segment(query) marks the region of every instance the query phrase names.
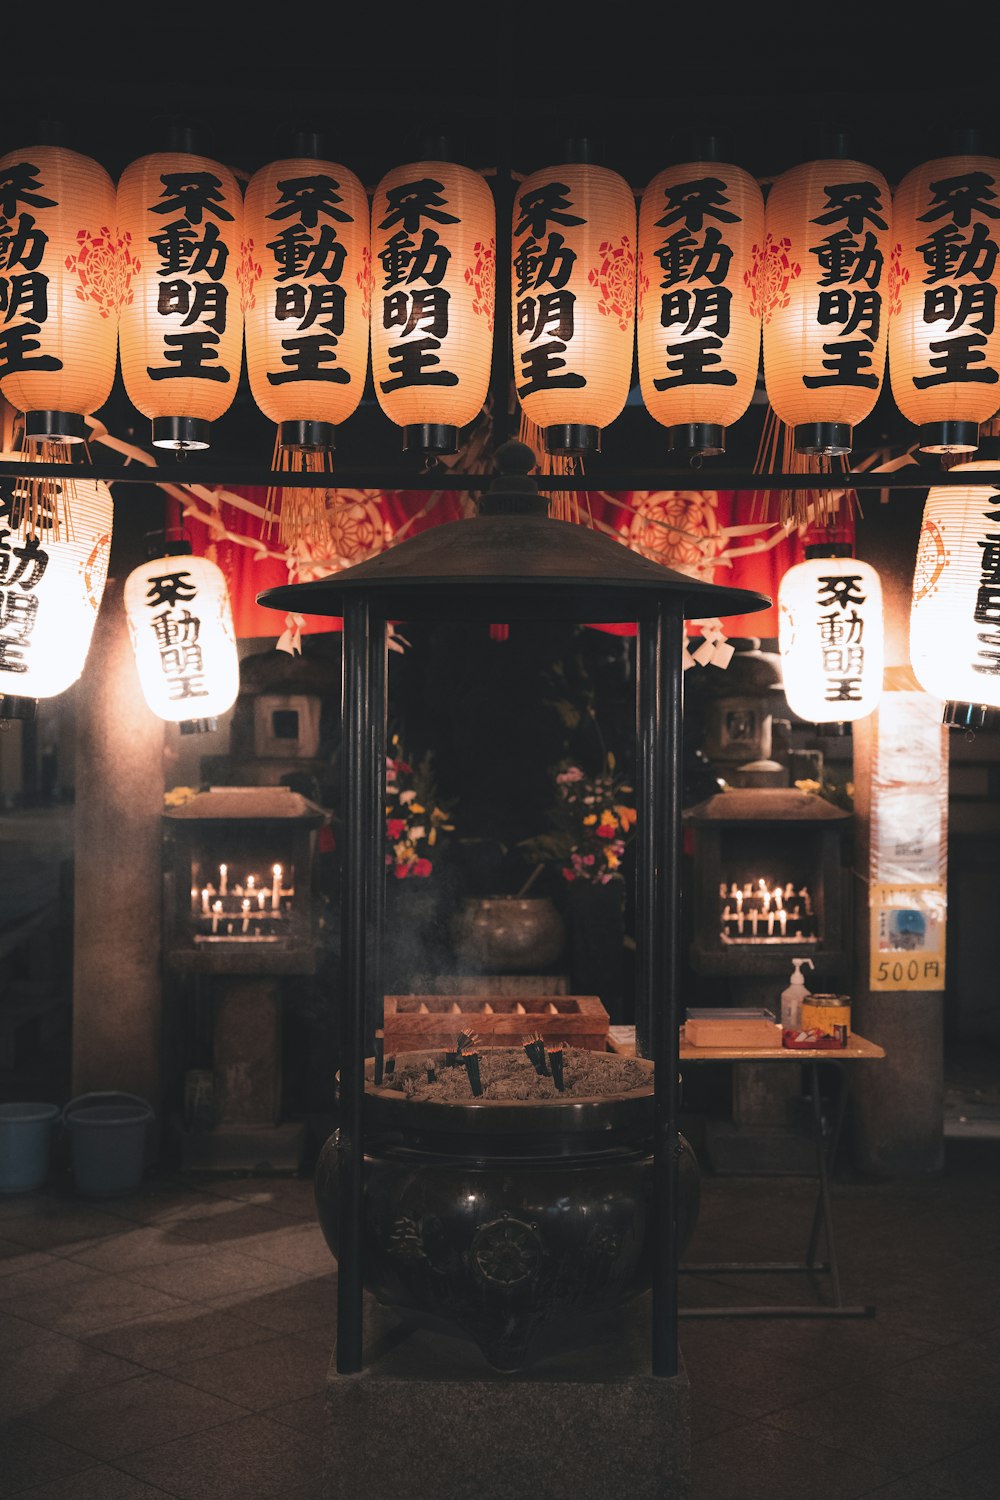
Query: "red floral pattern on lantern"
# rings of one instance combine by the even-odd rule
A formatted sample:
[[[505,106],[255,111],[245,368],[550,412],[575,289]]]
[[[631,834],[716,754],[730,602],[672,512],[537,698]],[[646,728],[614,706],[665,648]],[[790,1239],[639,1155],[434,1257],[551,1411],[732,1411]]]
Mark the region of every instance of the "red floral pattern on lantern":
[[[650,278],[645,269],[643,252],[640,246],[637,255],[636,280],[637,296],[637,320],[641,322],[644,316],[644,301],[650,289]]]
[[[656,562],[694,574],[710,573],[714,561],[726,545],[716,515],[717,497],[714,492],[686,491],[657,491],[635,495],[635,509],[626,535],[629,547]]]
[[[912,591],[914,600],[920,601],[937,590],[937,584],[949,560],[949,555],[941,530],[933,520],[924,520],[916,556]]]
[[[370,246],[362,246],[361,255],[361,266],[356,275],[356,282],[361,293],[362,301],[362,316],[366,322],[370,322],[371,314],[372,286],[372,260]]]
[[[379,506],[380,492],[373,490],[340,489],[327,491],[327,508],[324,540],[334,569],[344,568],[381,552],[387,542],[387,527]]]
[[[122,304],[121,271],[119,263],[119,243],[109,228],[103,226],[97,235],[92,234],[85,228],[77,232],[77,252],[67,256],[65,264],[68,271],[76,273],[79,283],[75,288],[75,294],[83,302],[91,301],[96,304],[101,317],[106,318],[118,312]]]
[[[493,332],[494,322],[495,292],[495,240],[491,240],[487,243],[476,241],[473,247],[474,262],[465,272],[465,281],[473,288],[473,313],[486,317],[488,331]]]
[[[901,243],[896,243],[890,251],[886,294],[889,317],[898,316],[902,307],[902,289],[910,280],[910,270],[902,264],[903,249]]]
[[[116,311],[120,314],[124,307],[130,305],[134,299],[133,279],[141,270],[141,262],[133,253],[131,232],[127,230],[121,233],[117,241],[115,259]]]
[[[240,307],[243,314],[256,306],[255,285],[262,275],[262,264],[254,258],[254,240],[248,239],[242,241],[236,277],[240,292]]]
[[[744,281],[751,293],[751,312],[753,316],[762,313],[764,323],[769,323],[774,312],[789,305],[789,286],[801,273],[801,265],[790,258],[791,242],[787,237],[777,241],[767,232],[762,246],[754,245],[751,250],[752,265],[744,274]]]
[[[589,283],[599,289],[600,297],[597,306],[600,313],[615,320],[623,331],[628,329],[634,316],[636,285],[635,256],[629,236],[622,236],[619,242],[603,241],[597,249],[602,260],[588,274]]]

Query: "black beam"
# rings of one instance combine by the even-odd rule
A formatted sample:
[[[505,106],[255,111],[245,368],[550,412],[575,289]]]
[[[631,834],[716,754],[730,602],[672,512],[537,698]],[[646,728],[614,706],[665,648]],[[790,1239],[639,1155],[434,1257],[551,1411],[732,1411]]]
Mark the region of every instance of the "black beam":
[[[1000,487],[1000,467],[966,472],[928,470],[921,466],[907,466],[892,473],[845,473],[828,475],[792,473],[755,474],[747,470],[688,468],[619,469],[592,475],[540,475],[540,488],[544,491],[568,490],[586,492],[697,488],[709,492],[725,490],[766,493],[778,491],[840,491],[925,490],[931,487]],[[248,487],[316,488],[316,475],[226,462],[208,463],[186,459],[168,465],[116,467],[97,462],[87,465],[0,461],[0,478],[69,478],[121,484]],[[490,476],[439,469],[411,472],[376,467],[341,469],[331,476],[330,488],[364,488],[389,491],[478,491],[487,488]]]

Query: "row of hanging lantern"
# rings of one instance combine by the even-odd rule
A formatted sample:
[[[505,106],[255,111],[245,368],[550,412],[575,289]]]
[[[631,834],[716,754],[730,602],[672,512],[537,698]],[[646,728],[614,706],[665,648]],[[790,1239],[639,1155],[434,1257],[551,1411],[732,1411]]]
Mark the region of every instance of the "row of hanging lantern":
[[[103,167],[68,149],[43,144],[0,158],[0,270],[4,271],[0,391],[25,414],[28,441],[78,441],[111,391],[119,342],[124,385],[133,404],[151,420],[154,445],[179,449],[208,447],[212,422],[228,409],[239,383],[244,339],[251,391],[288,451],[326,452],[362,397],[370,349],[375,393],[409,446],[446,453],[486,400],[492,361],[496,247],[494,198],[481,174],[445,160],[422,160],[387,173],[369,201],[355,174],[309,148],[256,172],[243,195],[230,169],[189,149],[151,154],[127,166],[116,191]],[[967,453],[977,448],[979,426],[1000,408],[1000,330],[996,325],[1000,160],[966,153],[929,162],[906,175],[893,197],[881,173],[841,156],[807,163],[777,177],[767,196],[742,168],[707,159],[674,166],[652,178],[637,213],[632,188],[614,171],[577,160],[534,173],[516,189],[512,226],[511,290],[514,384],[524,415],[543,429],[549,453],[591,452],[627,401],[636,341],[642,399],[676,450],[716,454],[752,398],[761,348],[768,399],[803,453],[844,454],[878,398],[887,364],[894,398],[928,452]]]

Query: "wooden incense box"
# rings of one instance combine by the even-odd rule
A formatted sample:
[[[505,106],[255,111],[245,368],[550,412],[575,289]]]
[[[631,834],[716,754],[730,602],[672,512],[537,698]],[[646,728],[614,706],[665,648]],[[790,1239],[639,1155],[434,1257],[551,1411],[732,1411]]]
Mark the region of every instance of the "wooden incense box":
[[[384,1007],[384,1045],[386,1055],[413,1050],[451,1049],[460,1032],[475,1033],[482,1047],[520,1047],[527,1036],[538,1034],[545,1040],[593,1050],[606,1050],[609,1017],[598,996],[489,994],[467,995],[414,994],[385,996]]]
[[[771,1012],[744,1010],[733,1008],[727,1013],[723,1010],[688,1010],[684,1030],[685,1041],[691,1046],[717,1047],[782,1048],[782,1030]]]

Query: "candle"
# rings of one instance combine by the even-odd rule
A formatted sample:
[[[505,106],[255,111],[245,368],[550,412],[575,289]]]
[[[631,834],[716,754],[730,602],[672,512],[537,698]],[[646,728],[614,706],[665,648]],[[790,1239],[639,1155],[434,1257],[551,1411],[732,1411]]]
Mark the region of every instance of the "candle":
[[[738,917],[742,915],[743,893],[741,890],[736,890],[736,899],[737,915]]]
[[[768,935],[773,937],[774,927],[775,913],[772,911],[768,913]]]
[[[246,883],[246,890],[251,893],[254,892],[256,881],[255,875],[251,874],[247,876]]]
[[[782,909],[782,891],[780,885],[777,885],[773,893],[773,897],[776,905],[776,909],[780,912]]]
[[[263,911],[265,902],[265,897],[267,893],[265,890],[259,890],[257,894],[258,910]]]
[[[224,897],[227,893],[228,887],[227,883],[228,879],[228,868],[226,864],[220,864],[220,895]]]
[[[213,913],[212,920],[212,933],[215,934],[218,930],[219,916],[222,911],[223,907],[221,900],[216,900],[213,904],[212,909]]]
[[[744,915],[741,909],[737,913],[737,918],[738,932],[742,937],[744,925]]]
[[[209,897],[210,893],[208,887],[204,887],[201,892],[202,908],[202,914],[206,916],[210,913]]]
[[[750,912],[752,929],[752,934],[755,938],[757,935],[757,929],[759,914],[756,908]]]
[[[241,930],[245,935],[248,932],[249,922],[249,914],[250,902],[249,898],[242,899],[242,910],[243,914]]]
[[[271,902],[272,910],[280,910],[280,904],[282,869],[281,864],[275,864],[272,869],[273,879]]]
[[[785,909],[780,910],[779,917],[781,932],[781,936],[786,936],[787,913]]]
[[[771,896],[769,891],[765,887],[762,894],[763,896],[763,911],[765,915],[769,912]]]

